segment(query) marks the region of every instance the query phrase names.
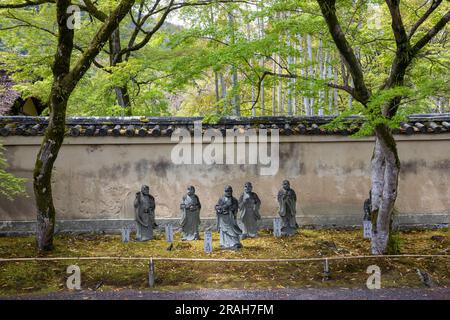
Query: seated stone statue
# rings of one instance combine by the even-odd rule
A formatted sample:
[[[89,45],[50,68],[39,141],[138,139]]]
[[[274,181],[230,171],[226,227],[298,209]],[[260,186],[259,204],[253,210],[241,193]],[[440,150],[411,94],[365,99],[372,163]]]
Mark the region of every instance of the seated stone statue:
[[[136,197],[134,202],[135,214],[135,218],[137,227],[136,240],[139,241],[145,241],[153,239],[153,230],[157,225],[155,222],[155,201],[153,196],[149,194],[149,188],[146,184],[141,187],[141,191],[136,193]]]
[[[237,199],[232,196],[232,187],[228,185],[225,189],[225,193],[223,197],[221,197],[215,207],[216,212],[217,216],[217,228],[220,233],[220,247],[226,249],[237,249],[242,248],[242,244],[240,242],[240,238],[242,231],[239,227],[236,220],[237,216],[238,207],[238,203]]]
[[[198,197],[195,193],[195,189],[193,186],[189,186],[187,190],[187,194],[183,196],[180,208],[182,212],[181,224],[182,232],[182,241],[200,240],[199,239],[200,213],[201,205]]]
[[[255,192],[252,192],[252,184],[248,181],[244,186],[244,193],[240,196],[239,201],[239,205],[240,219],[242,223],[243,227],[242,229],[243,233],[241,237],[243,239],[250,237],[258,237],[258,228],[257,221],[261,219],[259,211],[261,202],[258,196]]]
[[[279,214],[282,220],[281,235],[294,235],[298,226],[296,219],[296,194],[294,190],[290,188],[290,184],[288,180],[284,180],[282,187],[278,194]]]
[[[371,200],[371,189],[369,192],[369,198],[365,200],[363,208],[364,210],[364,215],[363,220],[371,221],[371,213],[372,209]]]

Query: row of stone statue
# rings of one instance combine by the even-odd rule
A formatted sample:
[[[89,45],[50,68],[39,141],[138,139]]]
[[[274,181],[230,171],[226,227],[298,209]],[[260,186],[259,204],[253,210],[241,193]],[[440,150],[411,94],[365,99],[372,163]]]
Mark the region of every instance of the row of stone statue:
[[[261,218],[259,211],[261,205],[261,201],[258,196],[253,190],[251,182],[247,182],[244,186],[244,191],[238,201],[233,195],[233,191],[231,186],[226,186],[223,195],[215,206],[215,210],[217,215],[217,229],[220,234],[220,247],[226,249],[238,249],[242,247],[240,240],[249,237],[256,237],[258,234],[258,222]],[[152,240],[153,236],[153,229],[158,226],[155,222],[155,201],[153,196],[149,192],[149,187],[144,185],[136,195],[134,204],[137,227],[136,239],[140,241]],[[182,218],[181,217],[182,240],[199,240],[200,213],[201,204],[193,186],[189,186],[186,193],[182,198],[180,206]],[[290,188],[290,181],[284,180],[278,195],[279,213],[282,222],[281,229],[281,235],[294,235],[298,226],[296,219],[296,194],[294,190]],[[238,212],[241,228],[238,223]]]

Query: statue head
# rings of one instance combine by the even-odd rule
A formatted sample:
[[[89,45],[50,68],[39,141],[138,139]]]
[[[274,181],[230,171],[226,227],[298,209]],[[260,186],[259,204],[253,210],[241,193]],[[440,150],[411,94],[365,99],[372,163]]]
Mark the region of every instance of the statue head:
[[[282,184],[283,188],[283,189],[288,190],[290,189],[290,182],[288,180],[284,180]]]
[[[145,195],[149,195],[149,186],[145,185],[142,185],[141,189],[141,193]]]
[[[233,192],[232,188],[229,184],[227,187],[226,185],[224,192],[225,192],[225,196],[227,197],[231,197],[232,196],[232,192]]]
[[[195,194],[195,190],[194,186],[189,186],[187,189],[187,193],[190,197],[191,196]]]
[[[244,186],[244,192],[248,193],[252,192],[252,183],[250,182],[246,182]]]

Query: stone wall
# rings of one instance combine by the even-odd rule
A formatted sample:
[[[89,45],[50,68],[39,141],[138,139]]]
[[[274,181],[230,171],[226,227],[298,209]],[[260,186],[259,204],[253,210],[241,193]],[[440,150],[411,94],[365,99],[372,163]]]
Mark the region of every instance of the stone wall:
[[[362,205],[368,194],[370,182],[370,161],[373,145],[373,138],[358,139],[340,135],[281,135],[279,144],[280,164],[278,172],[273,176],[259,176],[259,165],[176,165],[171,162],[171,153],[175,143],[168,137],[85,136],[67,137],[55,164],[53,190],[59,231],[113,231],[133,220],[133,200],[141,184],[148,184],[157,204],[156,215],[161,222],[174,221],[180,216],[179,203],[187,185],[194,185],[202,203],[201,217],[210,224],[215,220],[214,206],[227,183],[233,186],[235,197],[240,197],[245,181],[251,181],[262,202],[261,212],[267,226],[277,211],[276,195],[283,179],[289,179],[298,197],[298,221],[301,225],[346,227],[359,225],[362,217]],[[396,135],[402,165],[396,208],[398,212],[397,221],[403,225],[443,225],[450,223],[450,133],[437,134]],[[11,135],[3,138],[6,156],[10,165],[9,171],[19,176],[29,178],[27,186],[29,198],[22,197],[11,202],[0,198],[0,233],[24,233],[32,231],[35,212],[32,188],[32,170],[42,137]]]

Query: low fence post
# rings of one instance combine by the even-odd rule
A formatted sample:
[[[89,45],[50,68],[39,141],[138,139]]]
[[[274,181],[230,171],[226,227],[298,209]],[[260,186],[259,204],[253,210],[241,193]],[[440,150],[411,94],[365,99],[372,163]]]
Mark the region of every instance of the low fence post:
[[[326,258],[325,257],[324,264],[323,281],[326,281],[330,279],[331,274],[329,266],[328,259]]]
[[[149,273],[148,275],[149,287],[153,288],[155,283],[155,279],[154,264],[153,259],[151,256],[149,263]]]

